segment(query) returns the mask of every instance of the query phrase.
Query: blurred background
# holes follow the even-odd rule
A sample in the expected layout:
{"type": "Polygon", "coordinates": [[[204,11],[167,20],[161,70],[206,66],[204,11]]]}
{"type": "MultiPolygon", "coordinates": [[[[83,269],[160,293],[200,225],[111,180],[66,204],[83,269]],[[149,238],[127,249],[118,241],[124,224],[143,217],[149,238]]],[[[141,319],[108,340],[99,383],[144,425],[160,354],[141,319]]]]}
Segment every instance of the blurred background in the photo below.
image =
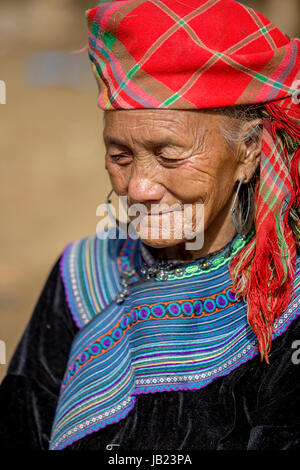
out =
{"type": "MultiPolygon", "coordinates": [[[[1,153],[0,188],[1,200],[0,263],[0,339],[6,344],[6,364],[8,363],[30,317],[35,304],[51,268],[67,243],[95,232],[97,222],[96,207],[104,201],[111,186],[104,170],[104,147],[101,140],[102,126],[102,111],[96,107],[97,87],[89,65],[87,53],[75,54],[70,53],[87,45],[87,36],[84,11],[96,5],[96,0],[0,0],[0,79],[6,83],[6,104],[0,104],[0,148],[1,153]]],[[[290,36],[300,36],[300,0],[249,0],[241,2],[257,9],[290,36]]],[[[7,370],[0,352],[0,381],[7,370]]]]}

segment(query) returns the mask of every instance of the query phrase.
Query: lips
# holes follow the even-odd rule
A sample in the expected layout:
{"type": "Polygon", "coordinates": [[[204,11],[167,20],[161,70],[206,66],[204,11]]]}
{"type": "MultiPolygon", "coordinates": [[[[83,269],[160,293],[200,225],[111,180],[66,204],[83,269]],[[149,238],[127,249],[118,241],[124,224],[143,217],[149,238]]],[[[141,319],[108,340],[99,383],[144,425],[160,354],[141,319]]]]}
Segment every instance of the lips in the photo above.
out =
{"type": "Polygon", "coordinates": [[[177,212],[181,212],[177,210],[171,210],[173,211],[168,211],[162,212],[162,211],[155,213],[157,212],[151,212],[144,215],[146,216],[157,216],[162,215],[169,214],[177,212]]]}
{"type": "Polygon", "coordinates": [[[162,215],[175,213],[182,212],[182,208],[181,205],[177,204],[174,203],[173,205],[168,207],[168,205],[166,204],[157,205],[159,204],[153,204],[152,203],[150,211],[147,207],[146,204],[140,203],[132,203],[128,208],[128,212],[131,213],[134,211],[142,216],[148,217],[162,215]]]}

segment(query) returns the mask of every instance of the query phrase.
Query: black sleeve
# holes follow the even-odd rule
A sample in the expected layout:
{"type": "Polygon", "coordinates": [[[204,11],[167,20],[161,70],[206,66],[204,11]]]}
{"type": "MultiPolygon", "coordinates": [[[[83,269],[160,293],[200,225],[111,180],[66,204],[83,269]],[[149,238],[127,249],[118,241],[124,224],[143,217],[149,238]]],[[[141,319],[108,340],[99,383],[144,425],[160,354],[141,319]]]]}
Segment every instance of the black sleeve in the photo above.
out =
{"type": "MultiPolygon", "coordinates": [[[[282,336],[275,340],[271,350],[270,359],[270,365],[264,366],[262,375],[258,381],[257,393],[250,397],[248,391],[247,400],[249,406],[251,402],[251,413],[250,406],[245,407],[250,423],[252,425],[247,448],[249,450],[300,450],[300,366],[299,361],[295,347],[295,343],[298,344],[300,336],[300,316],[289,326],[288,329],[282,336]]],[[[252,381],[255,381],[255,374],[252,374],[252,381]]]]}
{"type": "Polygon", "coordinates": [[[224,404],[223,414],[224,416],[223,425],[227,419],[229,426],[228,430],[218,443],[218,450],[240,450],[263,451],[286,450],[300,450],[300,350],[298,352],[300,335],[300,316],[291,323],[286,331],[273,340],[269,357],[270,364],[260,360],[259,355],[241,365],[232,372],[220,379],[220,398],[224,404]]]}
{"type": "Polygon", "coordinates": [[[0,448],[9,449],[16,448],[41,450],[48,448],[51,429],[58,398],[60,386],[65,370],[71,345],[78,329],[73,320],[66,302],[64,288],[60,274],[59,265],[60,257],[52,269],[41,293],[26,329],[8,367],[7,373],[0,387],[0,448]]]}

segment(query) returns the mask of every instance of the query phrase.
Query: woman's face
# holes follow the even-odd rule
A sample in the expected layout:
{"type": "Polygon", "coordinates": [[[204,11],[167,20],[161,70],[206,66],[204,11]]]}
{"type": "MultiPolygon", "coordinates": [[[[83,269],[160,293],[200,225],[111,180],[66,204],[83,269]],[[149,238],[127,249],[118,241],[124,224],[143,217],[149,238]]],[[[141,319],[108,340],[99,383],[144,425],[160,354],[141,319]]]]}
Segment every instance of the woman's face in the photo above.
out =
{"type": "Polygon", "coordinates": [[[172,246],[187,240],[183,230],[178,230],[178,213],[182,214],[186,204],[192,205],[191,230],[195,230],[200,218],[196,219],[196,208],[198,204],[203,205],[203,217],[204,233],[217,217],[228,218],[230,206],[233,199],[235,182],[243,176],[237,157],[226,143],[221,131],[221,126],[228,125],[229,118],[212,112],[194,111],[138,109],[132,110],[107,111],[105,115],[104,140],[106,148],[106,165],[113,188],[119,196],[127,196],[128,207],[138,203],[144,205],[145,211],[149,214],[152,208],[156,214],[148,216],[143,220],[155,230],[145,230],[143,224],[138,224],[136,229],[144,243],[156,248],[172,246]],[[160,208],[165,212],[171,209],[171,213],[157,214],[160,208]],[[165,224],[167,216],[171,224],[165,224]]]}

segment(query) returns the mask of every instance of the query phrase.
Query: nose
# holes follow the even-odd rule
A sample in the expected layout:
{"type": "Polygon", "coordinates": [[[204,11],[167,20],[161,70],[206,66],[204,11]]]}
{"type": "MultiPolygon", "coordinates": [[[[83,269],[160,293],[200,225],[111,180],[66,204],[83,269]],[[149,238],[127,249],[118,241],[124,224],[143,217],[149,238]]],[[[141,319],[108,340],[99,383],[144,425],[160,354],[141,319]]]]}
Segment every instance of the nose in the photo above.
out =
{"type": "Polygon", "coordinates": [[[165,191],[164,187],[158,180],[158,169],[151,166],[152,163],[145,165],[140,162],[135,162],[133,166],[128,184],[128,200],[132,203],[159,203],[163,197],[165,191]]]}

